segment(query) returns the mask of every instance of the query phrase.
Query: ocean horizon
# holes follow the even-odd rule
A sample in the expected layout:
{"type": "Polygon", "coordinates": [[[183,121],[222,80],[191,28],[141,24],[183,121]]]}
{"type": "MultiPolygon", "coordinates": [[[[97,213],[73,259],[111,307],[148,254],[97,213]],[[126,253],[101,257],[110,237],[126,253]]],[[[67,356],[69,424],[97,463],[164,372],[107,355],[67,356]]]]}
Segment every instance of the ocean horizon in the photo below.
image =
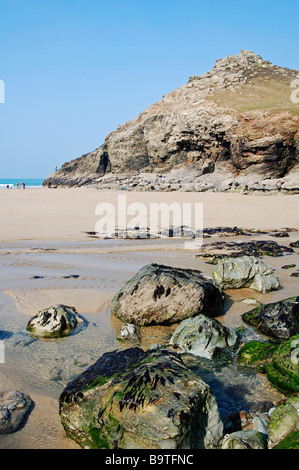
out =
{"type": "Polygon", "coordinates": [[[7,184],[10,188],[17,188],[17,183],[22,189],[22,183],[24,183],[26,188],[27,187],[42,187],[42,183],[45,179],[31,178],[0,178],[0,188],[7,188],[7,184]]]}

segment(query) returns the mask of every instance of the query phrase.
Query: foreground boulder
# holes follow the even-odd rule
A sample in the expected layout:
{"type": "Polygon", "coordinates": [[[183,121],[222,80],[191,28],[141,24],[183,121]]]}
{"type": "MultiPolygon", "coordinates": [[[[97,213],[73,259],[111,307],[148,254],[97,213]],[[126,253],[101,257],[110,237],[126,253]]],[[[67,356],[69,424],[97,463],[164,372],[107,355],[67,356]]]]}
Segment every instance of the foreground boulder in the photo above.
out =
{"type": "Polygon", "coordinates": [[[242,319],[247,323],[257,328],[258,330],[267,335],[274,338],[285,340],[299,333],[299,297],[291,297],[291,298],[260,306],[242,315],[242,319]]]}
{"type": "Polygon", "coordinates": [[[197,356],[204,357],[211,360],[215,354],[219,351],[234,347],[238,341],[238,334],[233,328],[224,326],[217,320],[213,318],[209,318],[201,314],[193,318],[184,320],[176,329],[170,340],[170,344],[179,347],[184,351],[193,354],[197,356]]]}
{"type": "Polygon", "coordinates": [[[170,324],[178,322],[201,313],[210,316],[215,316],[221,314],[223,307],[223,296],[219,288],[211,281],[207,279],[197,270],[183,269],[155,264],[143,266],[136,274],[118,293],[112,300],[111,307],[111,312],[118,318],[125,322],[143,326],[153,324],[170,324]]]}
{"type": "Polygon", "coordinates": [[[17,431],[23,424],[32,406],[33,402],[29,396],[20,391],[8,391],[0,390],[0,434],[8,434],[17,431]]]}
{"type": "Polygon", "coordinates": [[[270,416],[268,427],[268,434],[269,438],[268,445],[269,448],[294,449],[294,448],[299,449],[299,397],[292,397],[283,404],[274,409],[270,416]]]}
{"type": "Polygon", "coordinates": [[[59,304],[45,309],[39,312],[29,320],[27,327],[27,331],[36,336],[48,338],[60,337],[69,334],[72,329],[76,327],[78,323],[83,323],[84,321],[82,317],[76,313],[75,308],[59,304]]]}
{"type": "Polygon", "coordinates": [[[181,449],[214,448],[220,446],[223,432],[223,426],[215,399],[208,385],[188,369],[176,353],[164,349],[147,351],[137,348],[131,348],[123,351],[106,353],[99,360],[76,379],[67,385],[60,397],[60,414],[62,423],[68,436],[77,441],[81,447],[97,448],[146,449],[181,449]]]}
{"type": "Polygon", "coordinates": [[[243,256],[238,258],[228,258],[219,263],[212,268],[212,274],[213,278],[220,288],[225,289],[246,288],[246,287],[263,293],[269,291],[278,289],[280,287],[278,279],[274,275],[274,269],[257,258],[252,256],[243,256]]]}
{"type": "Polygon", "coordinates": [[[268,379],[272,385],[285,394],[290,394],[299,393],[299,334],[279,344],[275,344],[268,342],[252,341],[244,345],[239,354],[239,363],[250,366],[262,373],[266,373],[268,379]]]}

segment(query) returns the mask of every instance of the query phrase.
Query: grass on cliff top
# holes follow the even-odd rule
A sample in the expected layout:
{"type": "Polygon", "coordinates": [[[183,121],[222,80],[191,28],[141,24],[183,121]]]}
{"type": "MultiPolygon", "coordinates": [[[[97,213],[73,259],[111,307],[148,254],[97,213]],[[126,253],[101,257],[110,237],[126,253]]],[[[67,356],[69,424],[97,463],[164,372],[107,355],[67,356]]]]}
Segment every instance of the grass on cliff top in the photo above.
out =
{"type": "MultiPolygon", "coordinates": [[[[288,80],[282,80],[278,81],[273,79],[268,79],[257,77],[251,79],[244,85],[243,85],[234,93],[230,91],[216,92],[213,95],[206,98],[213,101],[220,106],[231,108],[239,112],[244,112],[260,110],[277,112],[287,111],[294,115],[299,116],[299,103],[295,104],[291,101],[291,94],[294,90],[291,86],[291,82],[288,80]]],[[[297,94],[297,98],[299,98],[299,91],[297,94]]]]}

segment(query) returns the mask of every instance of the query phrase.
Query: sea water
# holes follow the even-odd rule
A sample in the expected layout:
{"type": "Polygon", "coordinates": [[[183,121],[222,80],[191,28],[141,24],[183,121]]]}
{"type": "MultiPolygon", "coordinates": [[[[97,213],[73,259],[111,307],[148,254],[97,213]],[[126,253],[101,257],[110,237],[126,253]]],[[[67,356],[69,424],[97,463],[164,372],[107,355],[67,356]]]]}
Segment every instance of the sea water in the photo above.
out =
{"type": "Polygon", "coordinates": [[[24,183],[26,188],[31,187],[42,187],[42,185],[43,179],[39,179],[35,178],[34,179],[11,178],[0,178],[0,189],[7,189],[7,185],[9,190],[10,189],[17,188],[16,184],[18,183],[19,187],[22,188],[22,183],[24,183]]]}

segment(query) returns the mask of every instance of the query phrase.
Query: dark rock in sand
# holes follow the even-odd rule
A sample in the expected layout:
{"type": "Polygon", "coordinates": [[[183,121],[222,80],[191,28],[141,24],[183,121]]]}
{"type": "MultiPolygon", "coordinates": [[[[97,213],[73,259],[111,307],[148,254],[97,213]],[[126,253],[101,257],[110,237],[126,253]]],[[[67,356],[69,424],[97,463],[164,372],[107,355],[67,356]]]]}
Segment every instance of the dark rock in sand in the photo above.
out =
{"type": "Polygon", "coordinates": [[[220,260],[227,257],[254,256],[259,257],[267,255],[276,257],[279,256],[294,252],[294,250],[290,247],[280,245],[275,241],[254,240],[256,241],[242,242],[217,242],[205,244],[201,247],[201,254],[196,256],[210,258],[209,262],[212,264],[216,264],[220,260]]]}
{"type": "Polygon", "coordinates": [[[294,248],[299,248],[299,240],[297,241],[292,242],[291,241],[290,246],[294,248]]]}
{"type": "Polygon", "coordinates": [[[23,425],[26,418],[32,407],[33,403],[30,397],[26,394],[20,391],[14,391],[0,390],[0,434],[8,434],[16,431],[23,425]]]}
{"type": "Polygon", "coordinates": [[[249,324],[256,327],[259,331],[271,337],[284,340],[288,339],[293,336],[299,334],[299,297],[293,297],[288,299],[283,300],[273,303],[262,305],[242,315],[242,319],[249,324]]]}
{"type": "Polygon", "coordinates": [[[270,234],[270,236],[278,238],[285,238],[289,237],[289,234],[286,232],[277,232],[270,234]]]}

